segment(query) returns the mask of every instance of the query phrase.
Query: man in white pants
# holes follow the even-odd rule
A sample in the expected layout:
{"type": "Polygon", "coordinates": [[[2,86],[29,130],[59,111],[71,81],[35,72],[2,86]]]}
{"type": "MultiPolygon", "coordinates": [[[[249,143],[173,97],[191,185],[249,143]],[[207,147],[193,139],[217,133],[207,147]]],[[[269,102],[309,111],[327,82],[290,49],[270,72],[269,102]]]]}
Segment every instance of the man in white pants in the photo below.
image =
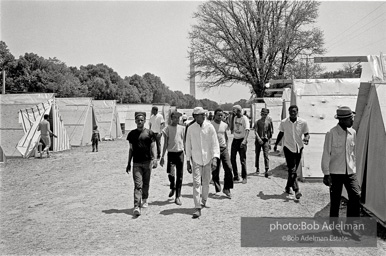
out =
{"type": "Polygon", "coordinates": [[[196,107],[193,111],[193,117],[195,118],[196,122],[189,126],[186,136],[186,149],[187,169],[189,173],[193,173],[193,197],[196,211],[193,214],[193,218],[197,218],[201,216],[200,192],[201,188],[201,179],[202,181],[202,205],[205,207],[209,192],[209,184],[212,171],[216,169],[217,165],[217,160],[220,156],[220,147],[215,129],[211,123],[205,120],[205,110],[201,107],[196,107]],[[192,159],[192,166],[190,162],[192,159]]]}

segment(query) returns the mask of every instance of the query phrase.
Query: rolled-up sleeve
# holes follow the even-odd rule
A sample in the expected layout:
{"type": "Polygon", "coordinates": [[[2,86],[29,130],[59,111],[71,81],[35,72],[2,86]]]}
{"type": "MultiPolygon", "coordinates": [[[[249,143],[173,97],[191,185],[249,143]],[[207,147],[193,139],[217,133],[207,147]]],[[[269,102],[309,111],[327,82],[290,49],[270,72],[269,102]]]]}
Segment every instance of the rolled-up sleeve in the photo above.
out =
{"type": "Polygon", "coordinates": [[[325,136],[324,148],[323,151],[321,165],[322,173],[323,171],[324,175],[329,175],[330,173],[329,167],[330,163],[331,151],[331,132],[327,132],[325,136]]]}

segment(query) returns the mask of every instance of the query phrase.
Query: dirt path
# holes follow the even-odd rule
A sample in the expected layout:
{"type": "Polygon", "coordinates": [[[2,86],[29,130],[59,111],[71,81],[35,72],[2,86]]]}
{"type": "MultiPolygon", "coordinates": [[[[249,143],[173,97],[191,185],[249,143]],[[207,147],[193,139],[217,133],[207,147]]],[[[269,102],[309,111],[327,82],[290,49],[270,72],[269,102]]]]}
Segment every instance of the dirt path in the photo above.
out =
{"type": "MultiPolygon", "coordinates": [[[[133,178],[125,173],[127,158],[127,143],[124,139],[111,142],[101,142],[99,153],[91,153],[91,147],[74,148],[70,151],[59,153],[53,153],[51,158],[35,159],[11,159],[1,170],[0,255],[126,255],[130,254],[147,255],[161,254],[174,255],[198,254],[215,255],[345,255],[386,255],[386,242],[378,238],[378,248],[244,248],[240,246],[240,217],[302,217],[328,216],[328,194],[325,186],[320,183],[300,183],[304,196],[298,203],[282,194],[286,179],[286,172],[284,168],[284,158],[271,155],[271,166],[274,171],[269,179],[251,174],[247,184],[236,183],[232,199],[214,195],[214,186],[210,188],[210,197],[201,217],[197,219],[191,218],[194,206],[192,196],[192,178],[185,170],[182,192],[182,206],[177,206],[168,197],[169,190],[166,169],[159,167],[153,171],[150,188],[149,208],[139,219],[132,216],[133,202],[133,178]]],[[[247,158],[249,173],[254,172],[254,143],[250,138],[247,158]]]]}

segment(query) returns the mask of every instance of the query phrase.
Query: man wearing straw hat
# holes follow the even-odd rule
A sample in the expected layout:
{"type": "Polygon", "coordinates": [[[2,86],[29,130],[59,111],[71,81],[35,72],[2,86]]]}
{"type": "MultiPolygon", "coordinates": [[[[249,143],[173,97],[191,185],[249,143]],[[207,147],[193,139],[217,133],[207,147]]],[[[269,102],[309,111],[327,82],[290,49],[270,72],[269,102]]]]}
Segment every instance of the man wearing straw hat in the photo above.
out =
{"type": "Polygon", "coordinates": [[[338,108],[335,117],[338,121],[338,124],[326,133],[322,158],[321,167],[324,174],[323,184],[330,187],[330,217],[339,217],[339,210],[341,199],[342,187],[345,186],[348,194],[347,217],[360,217],[360,190],[356,174],[355,145],[356,141],[356,131],[352,127],[355,112],[346,106],[338,108]]]}

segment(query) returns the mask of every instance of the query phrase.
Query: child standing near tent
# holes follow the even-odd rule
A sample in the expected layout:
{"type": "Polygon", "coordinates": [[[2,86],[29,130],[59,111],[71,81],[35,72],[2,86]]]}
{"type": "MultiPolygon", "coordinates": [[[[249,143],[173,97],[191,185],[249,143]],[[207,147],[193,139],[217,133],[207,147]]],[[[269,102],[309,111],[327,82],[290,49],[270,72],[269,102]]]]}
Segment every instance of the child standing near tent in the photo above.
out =
{"type": "Polygon", "coordinates": [[[41,133],[41,141],[45,146],[43,150],[43,154],[45,150],[47,154],[48,159],[50,157],[49,153],[49,149],[51,145],[51,142],[50,135],[57,137],[50,129],[50,124],[48,120],[49,116],[50,115],[46,114],[44,116],[44,120],[39,123],[38,127],[38,131],[42,132],[41,133]]]}
{"type": "Polygon", "coordinates": [[[101,141],[100,138],[99,129],[98,131],[98,126],[95,125],[93,131],[91,140],[92,144],[92,152],[95,152],[95,149],[97,153],[98,151],[98,142],[101,141]]]}

